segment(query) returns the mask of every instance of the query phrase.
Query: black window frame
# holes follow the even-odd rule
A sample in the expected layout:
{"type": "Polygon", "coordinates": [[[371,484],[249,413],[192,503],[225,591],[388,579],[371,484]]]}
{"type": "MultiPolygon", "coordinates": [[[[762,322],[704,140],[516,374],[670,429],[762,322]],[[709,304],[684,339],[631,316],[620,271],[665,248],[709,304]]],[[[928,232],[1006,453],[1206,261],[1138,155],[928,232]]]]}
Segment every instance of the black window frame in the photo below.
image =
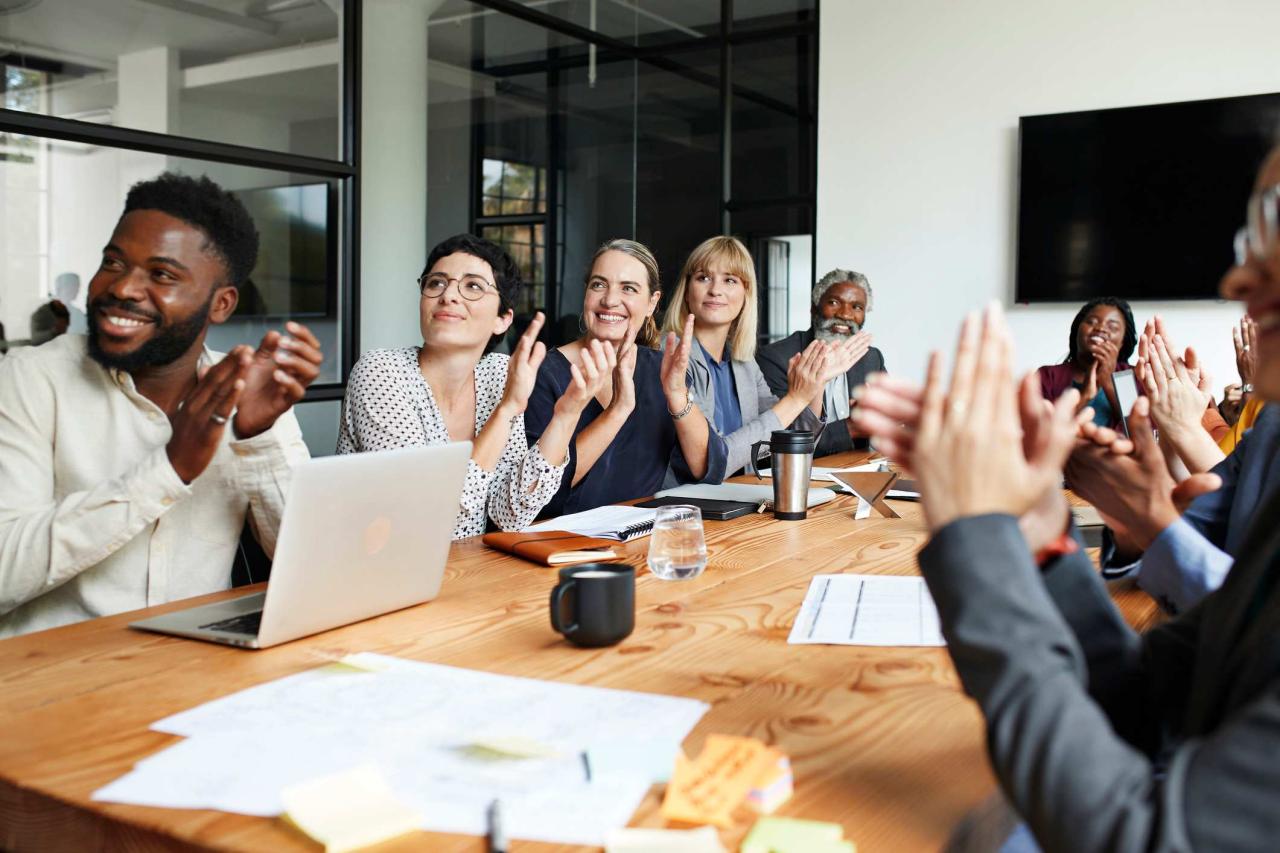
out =
{"type": "Polygon", "coordinates": [[[340,97],[342,152],[340,160],[330,160],[291,153],[49,116],[0,108],[0,131],[147,153],[279,171],[337,181],[341,189],[338,220],[341,260],[338,266],[340,381],[314,384],[307,391],[303,402],[343,399],[346,380],[359,354],[359,305],[360,109],[362,0],[343,0],[343,18],[340,31],[342,63],[340,97]]]}

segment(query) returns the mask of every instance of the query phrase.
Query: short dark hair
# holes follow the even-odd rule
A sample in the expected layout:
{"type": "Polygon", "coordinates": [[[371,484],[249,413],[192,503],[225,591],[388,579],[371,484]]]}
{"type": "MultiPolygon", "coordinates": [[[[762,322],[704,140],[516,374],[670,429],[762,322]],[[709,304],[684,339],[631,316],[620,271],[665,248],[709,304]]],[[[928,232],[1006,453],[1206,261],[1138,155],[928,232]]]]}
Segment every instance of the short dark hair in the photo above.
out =
{"type": "Polygon", "coordinates": [[[137,210],[156,210],[181,220],[203,232],[207,239],[209,248],[221,258],[227,270],[227,283],[238,288],[247,280],[256,263],[259,249],[259,235],[252,218],[240,200],[204,175],[198,178],[167,171],[156,178],[134,184],[126,197],[124,214],[137,210]]]}
{"type": "Polygon", "coordinates": [[[1136,334],[1135,321],[1129,304],[1125,300],[1114,297],[1098,297],[1087,302],[1078,312],[1071,324],[1068,356],[1066,362],[1074,363],[1078,355],[1078,330],[1085,317],[1097,306],[1109,306],[1118,309],[1125,320],[1125,330],[1117,357],[1119,362],[1127,362],[1136,347],[1136,334]]]}
{"type": "MultiPolygon", "coordinates": [[[[423,279],[440,259],[455,253],[464,253],[485,261],[493,271],[500,302],[499,317],[514,311],[524,286],[518,266],[513,258],[503,247],[492,241],[465,232],[448,238],[432,248],[419,280],[423,279]]],[[[485,352],[492,351],[506,338],[505,334],[492,336],[485,352]]]]}

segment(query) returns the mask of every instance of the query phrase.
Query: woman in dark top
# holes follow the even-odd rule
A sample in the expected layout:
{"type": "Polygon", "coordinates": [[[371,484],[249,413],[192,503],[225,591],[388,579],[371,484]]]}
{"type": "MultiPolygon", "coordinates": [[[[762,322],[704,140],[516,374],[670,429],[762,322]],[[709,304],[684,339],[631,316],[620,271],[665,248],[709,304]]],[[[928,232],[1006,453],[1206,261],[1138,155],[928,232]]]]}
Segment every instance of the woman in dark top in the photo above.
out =
{"type": "Polygon", "coordinates": [[[1094,422],[1101,426],[1119,427],[1122,412],[1113,381],[1113,372],[1132,369],[1126,360],[1134,353],[1137,338],[1133,314],[1127,302],[1119,298],[1102,297],[1091,300],[1082,307],[1072,322],[1069,343],[1069,354],[1062,364],[1041,366],[1039,372],[1042,394],[1046,400],[1055,400],[1068,389],[1073,387],[1081,391],[1079,408],[1093,407],[1094,422]]]}
{"type": "Polygon", "coordinates": [[[646,246],[630,240],[611,240],[600,247],[593,259],[585,286],[582,338],[549,352],[541,367],[524,417],[529,444],[537,441],[555,413],[555,406],[585,356],[596,357],[602,353],[613,370],[613,378],[581,414],[570,447],[570,459],[558,493],[544,508],[543,517],[570,513],[650,495],[660,489],[669,466],[681,482],[721,482],[726,468],[726,446],[691,399],[687,385],[688,359],[693,340],[691,315],[680,340],[670,334],[665,354],[651,348],[659,334],[653,318],[661,294],[657,262],[646,246]]]}

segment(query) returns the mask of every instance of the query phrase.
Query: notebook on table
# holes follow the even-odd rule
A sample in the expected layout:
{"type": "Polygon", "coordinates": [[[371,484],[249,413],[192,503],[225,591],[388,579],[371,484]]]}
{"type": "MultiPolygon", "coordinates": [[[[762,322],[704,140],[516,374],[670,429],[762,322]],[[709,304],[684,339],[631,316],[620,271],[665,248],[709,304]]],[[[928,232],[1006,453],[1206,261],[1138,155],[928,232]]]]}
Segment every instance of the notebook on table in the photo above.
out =
{"type": "Polygon", "coordinates": [[[636,538],[649,535],[652,531],[656,513],[653,509],[646,509],[632,506],[608,505],[581,512],[562,516],[535,524],[525,529],[525,533],[556,531],[572,533],[584,536],[624,542],[636,538]]]}

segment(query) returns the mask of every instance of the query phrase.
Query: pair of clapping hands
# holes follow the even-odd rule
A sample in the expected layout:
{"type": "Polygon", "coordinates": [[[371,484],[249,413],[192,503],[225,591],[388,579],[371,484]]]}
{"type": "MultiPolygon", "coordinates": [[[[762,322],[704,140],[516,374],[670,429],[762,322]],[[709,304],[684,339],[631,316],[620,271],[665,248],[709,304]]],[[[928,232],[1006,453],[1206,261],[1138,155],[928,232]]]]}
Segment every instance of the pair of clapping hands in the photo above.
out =
{"type": "MultiPolygon", "coordinates": [[[[636,332],[631,330],[620,347],[593,339],[581,348],[577,363],[570,363],[571,380],[556,405],[558,410],[567,413],[579,413],[611,382],[613,392],[608,407],[630,413],[635,407],[634,374],[637,356],[636,332]]],[[[504,400],[515,413],[523,413],[536,380],[538,370],[546,354],[546,346],[536,339],[545,322],[545,315],[538,311],[511,354],[504,400]]],[[[686,376],[694,335],[694,315],[688,314],[681,337],[669,332],[660,371],[663,388],[670,411],[681,411],[689,399],[686,376]]]]}
{"type": "Polygon", "coordinates": [[[256,350],[246,345],[235,346],[217,365],[201,369],[196,385],[171,418],[172,434],[166,450],[175,472],[185,483],[190,483],[206,469],[216,452],[229,420],[238,439],[251,438],[269,429],[282,414],[303,397],[305,390],[318,375],[323,358],[319,341],[307,327],[294,321],[286,324],[286,334],[273,330],[266,333],[256,350]]]}

